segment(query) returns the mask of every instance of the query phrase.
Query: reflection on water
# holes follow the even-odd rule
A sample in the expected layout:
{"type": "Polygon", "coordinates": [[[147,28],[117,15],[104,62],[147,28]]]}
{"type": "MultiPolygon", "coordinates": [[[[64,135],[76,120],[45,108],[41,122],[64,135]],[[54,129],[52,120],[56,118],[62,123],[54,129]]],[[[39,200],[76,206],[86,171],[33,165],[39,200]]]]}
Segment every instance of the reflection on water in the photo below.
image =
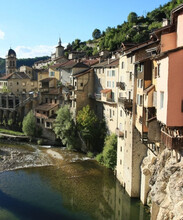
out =
{"type": "Polygon", "coordinates": [[[0,219],[6,220],[24,219],[22,220],[31,219],[35,220],[40,219],[63,219],[112,220],[149,220],[149,217],[144,208],[138,200],[130,199],[128,196],[120,186],[111,171],[99,165],[94,160],[82,160],[82,155],[74,153],[69,153],[66,151],[56,150],[64,155],[64,162],[57,161],[56,165],[52,167],[48,167],[30,168],[22,170],[4,172],[0,174],[0,219]],[[70,162],[72,157],[79,158],[74,162],[70,162]]]}

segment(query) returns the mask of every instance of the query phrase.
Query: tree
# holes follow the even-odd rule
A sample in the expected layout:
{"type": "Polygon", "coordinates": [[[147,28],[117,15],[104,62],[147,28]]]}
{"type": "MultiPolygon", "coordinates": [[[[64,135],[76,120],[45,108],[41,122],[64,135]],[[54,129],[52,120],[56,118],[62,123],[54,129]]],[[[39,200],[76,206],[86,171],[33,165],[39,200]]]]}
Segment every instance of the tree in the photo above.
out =
{"type": "Polygon", "coordinates": [[[85,106],[87,107],[83,107],[83,109],[79,111],[76,119],[77,123],[77,127],[80,133],[86,144],[87,149],[85,150],[87,151],[91,151],[100,152],[102,147],[103,147],[104,138],[106,134],[106,126],[104,122],[105,121],[99,121],[93,110],[91,110],[89,105],[85,106]]]}
{"type": "Polygon", "coordinates": [[[69,106],[65,105],[65,106],[61,108],[58,110],[56,119],[54,123],[54,129],[53,129],[56,135],[68,149],[74,149],[72,148],[78,149],[80,145],[78,142],[78,138],[75,124],[69,109],[69,106]]]}
{"type": "Polygon", "coordinates": [[[99,29],[95,29],[92,34],[93,39],[97,39],[101,37],[101,31],[99,29]]]}
{"type": "Polygon", "coordinates": [[[127,19],[129,23],[136,23],[137,21],[137,14],[135,12],[131,12],[131,14],[130,12],[127,19]]]}
{"type": "Polygon", "coordinates": [[[36,122],[36,120],[32,110],[24,117],[23,122],[23,124],[22,129],[25,134],[30,137],[34,137],[36,134],[37,127],[36,122]]]}
{"type": "Polygon", "coordinates": [[[100,163],[104,165],[109,168],[113,169],[114,170],[116,166],[117,160],[117,136],[115,134],[111,134],[111,135],[106,137],[105,142],[104,148],[102,153],[101,153],[96,156],[96,160],[100,163]]]}

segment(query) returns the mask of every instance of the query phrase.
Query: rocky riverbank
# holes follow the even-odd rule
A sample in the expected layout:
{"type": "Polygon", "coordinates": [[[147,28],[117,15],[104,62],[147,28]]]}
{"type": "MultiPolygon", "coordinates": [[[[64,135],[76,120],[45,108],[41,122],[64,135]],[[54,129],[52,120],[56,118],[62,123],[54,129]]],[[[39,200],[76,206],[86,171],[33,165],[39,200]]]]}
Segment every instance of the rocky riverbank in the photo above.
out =
{"type": "Polygon", "coordinates": [[[17,145],[17,147],[9,145],[2,145],[4,146],[0,146],[0,172],[11,170],[19,169],[23,168],[32,167],[49,166],[52,165],[52,161],[49,156],[49,155],[46,154],[41,152],[38,148],[23,146],[25,145],[17,145]]]}
{"type": "Polygon", "coordinates": [[[180,160],[180,162],[177,162],[175,157],[172,155],[172,151],[165,149],[160,156],[151,167],[152,171],[152,175],[150,181],[150,185],[151,189],[149,195],[149,200],[151,200],[152,206],[152,220],[183,220],[183,160],[180,160]]]}

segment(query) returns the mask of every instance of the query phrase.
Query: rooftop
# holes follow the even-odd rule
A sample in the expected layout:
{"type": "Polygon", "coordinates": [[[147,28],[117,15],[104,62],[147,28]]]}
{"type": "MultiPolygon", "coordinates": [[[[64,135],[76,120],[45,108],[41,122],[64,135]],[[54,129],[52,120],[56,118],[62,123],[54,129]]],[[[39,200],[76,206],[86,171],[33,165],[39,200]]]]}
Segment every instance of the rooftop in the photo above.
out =
{"type": "Polygon", "coordinates": [[[60,104],[50,103],[46,103],[41,105],[40,105],[35,108],[35,110],[46,111],[48,111],[58,106],[60,104]]]}

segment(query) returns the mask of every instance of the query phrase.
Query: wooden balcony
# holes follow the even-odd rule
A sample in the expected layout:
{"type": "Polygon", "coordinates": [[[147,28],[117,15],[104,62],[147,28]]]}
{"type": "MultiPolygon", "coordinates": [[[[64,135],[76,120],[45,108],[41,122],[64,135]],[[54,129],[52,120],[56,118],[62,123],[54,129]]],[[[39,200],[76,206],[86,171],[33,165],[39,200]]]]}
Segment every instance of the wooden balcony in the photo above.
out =
{"type": "Polygon", "coordinates": [[[163,143],[167,148],[172,150],[173,149],[178,149],[183,148],[183,136],[179,137],[173,137],[167,133],[163,131],[161,131],[161,140],[163,143]]]}
{"type": "Polygon", "coordinates": [[[119,128],[116,128],[116,135],[119,137],[124,138],[124,132],[120,131],[119,128]]]}
{"type": "Polygon", "coordinates": [[[125,90],[125,83],[123,82],[116,82],[116,87],[118,87],[122,90],[125,90]]]}
{"type": "Polygon", "coordinates": [[[124,97],[119,97],[118,100],[119,103],[123,105],[125,109],[129,109],[130,111],[132,109],[133,101],[132,99],[128,99],[124,97]]]}

